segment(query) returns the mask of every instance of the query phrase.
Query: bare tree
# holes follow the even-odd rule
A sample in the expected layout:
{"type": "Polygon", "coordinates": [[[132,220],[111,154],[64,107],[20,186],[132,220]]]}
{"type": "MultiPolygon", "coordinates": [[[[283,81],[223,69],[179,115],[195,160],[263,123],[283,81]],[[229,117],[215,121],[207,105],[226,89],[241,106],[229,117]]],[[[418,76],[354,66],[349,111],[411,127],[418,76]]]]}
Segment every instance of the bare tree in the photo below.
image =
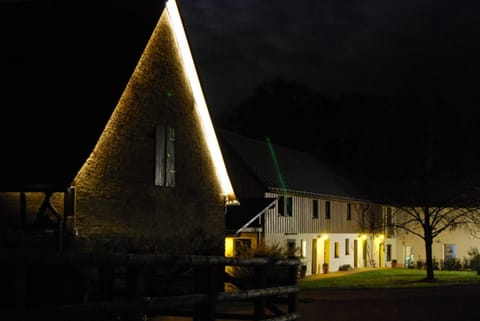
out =
{"type": "Polygon", "coordinates": [[[434,239],[438,237],[443,231],[461,228],[475,232],[480,225],[480,208],[478,204],[478,192],[475,188],[465,189],[461,192],[458,186],[448,189],[454,196],[450,196],[445,192],[441,193],[437,191],[433,195],[433,188],[424,190],[424,194],[415,189],[410,189],[410,200],[404,199],[393,206],[393,219],[390,226],[406,231],[423,239],[425,245],[426,265],[426,281],[434,281],[434,268],[432,252],[432,246],[434,239]]]}

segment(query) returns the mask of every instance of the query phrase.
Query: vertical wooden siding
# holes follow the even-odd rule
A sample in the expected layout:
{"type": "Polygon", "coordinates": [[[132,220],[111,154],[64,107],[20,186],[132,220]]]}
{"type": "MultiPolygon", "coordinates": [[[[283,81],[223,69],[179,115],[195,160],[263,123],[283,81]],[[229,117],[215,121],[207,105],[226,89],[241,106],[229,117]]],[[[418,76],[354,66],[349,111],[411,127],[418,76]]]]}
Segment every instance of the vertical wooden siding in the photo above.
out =
{"type": "MultiPolygon", "coordinates": [[[[278,207],[276,207],[267,211],[265,217],[265,233],[272,233],[270,234],[283,233],[291,234],[302,233],[358,233],[362,232],[362,209],[367,205],[359,202],[334,199],[319,198],[289,194],[292,199],[293,216],[278,215],[278,207]],[[313,218],[313,200],[318,199],[319,207],[318,218],[313,218]],[[330,200],[331,208],[330,220],[325,218],[325,202],[330,200]],[[347,220],[347,203],[351,203],[351,220],[347,220]]],[[[277,197],[281,195],[270,192],[265,194],[265,197],[277,197]]]]}

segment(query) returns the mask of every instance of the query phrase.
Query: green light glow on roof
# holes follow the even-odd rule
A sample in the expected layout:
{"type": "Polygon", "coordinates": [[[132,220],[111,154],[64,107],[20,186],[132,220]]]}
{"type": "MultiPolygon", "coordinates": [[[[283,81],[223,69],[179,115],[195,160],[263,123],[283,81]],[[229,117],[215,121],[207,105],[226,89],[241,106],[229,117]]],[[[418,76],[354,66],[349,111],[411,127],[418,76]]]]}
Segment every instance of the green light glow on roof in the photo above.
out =
{"type": "Polygon", "coordinates": [[[270,153],[272,157],[277,175],[282,189],[283,189],[284,195],[287,195],[285,182],[284,181],[280,168],[277,156],[276,155],[272,144],[269,137],[266,137],[266,139],[270,153]]]}

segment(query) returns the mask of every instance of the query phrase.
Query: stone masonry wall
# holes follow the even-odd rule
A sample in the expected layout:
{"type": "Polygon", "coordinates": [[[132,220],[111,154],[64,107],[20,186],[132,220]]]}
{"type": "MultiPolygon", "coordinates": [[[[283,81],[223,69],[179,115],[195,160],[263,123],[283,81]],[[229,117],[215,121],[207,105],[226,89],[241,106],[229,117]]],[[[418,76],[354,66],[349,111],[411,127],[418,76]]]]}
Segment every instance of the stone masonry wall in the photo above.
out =
{"type": "Polygon", "coordinates": [[[76,191],[76,226],[78,233],[76,245],[79,250],[136,251],[171,254],[204,254],[223,255],[224,245],[224,202],[194,106],[194,102],[187,78],[184,72],[167,16],[164,12],[140,61],[94,150],[74,180],[76,191]],[[165,124],[175,129],[175,153],[176,187],[159,187],[154,185],[155,135],[155,124],[165,124]]]}

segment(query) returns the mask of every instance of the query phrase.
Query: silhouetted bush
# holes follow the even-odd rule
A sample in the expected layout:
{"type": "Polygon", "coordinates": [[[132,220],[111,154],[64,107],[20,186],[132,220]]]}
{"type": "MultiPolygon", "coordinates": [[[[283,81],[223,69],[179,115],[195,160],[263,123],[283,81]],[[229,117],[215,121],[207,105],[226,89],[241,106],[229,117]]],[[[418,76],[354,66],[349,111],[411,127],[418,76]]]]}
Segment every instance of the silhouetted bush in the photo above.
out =
{"type": "Polygon", "coordinates": [[[470,269],[471,269],[477,272],[478,275],[480,275],[480,254],[477,248],[471,248],[468,252],[470,263],[470,269]]]}

